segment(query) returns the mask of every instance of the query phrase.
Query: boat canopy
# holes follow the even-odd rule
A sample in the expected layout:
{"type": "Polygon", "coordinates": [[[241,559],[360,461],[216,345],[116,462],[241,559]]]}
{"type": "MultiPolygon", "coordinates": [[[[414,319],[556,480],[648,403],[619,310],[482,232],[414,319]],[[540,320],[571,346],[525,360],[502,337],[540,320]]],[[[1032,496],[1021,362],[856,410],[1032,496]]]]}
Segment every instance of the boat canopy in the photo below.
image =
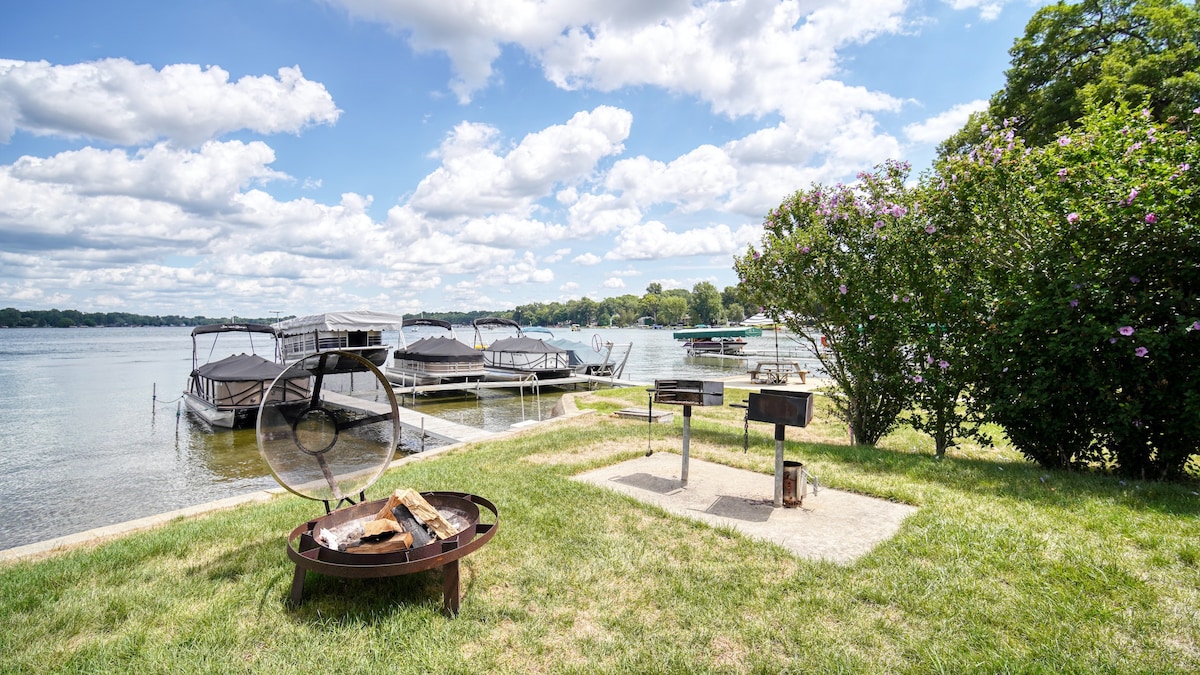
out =
{"type": "Polygon", "coordinates": [[[192,331],[192,336],[215,333],[234,332],[259,333],[276,334],[275,328],[269,325],[250,323],[222,323],[197,326],[192,331]]]}
{"type": "Polygon", "coordinates": [[[594,350],[591,346],[575,341],[564,339],[555,339],[547,341],[547,343],[569,352],[571,365],[605,365],[605,360],[604,355],[594,350]]]}
{"type": "Polygon", "coordinates": [[[723,328],[704,328],[686,329],[673,332],[673,338],[677,340],[702,340],[707,339],[730,338],[758,337],[762,335],[762,329],[755,327],[725,327],[723,328]]]}
{"type": "Polygon", "coordinates": [[[470,361],[482,363],[484,356],[482,352],[462,343],[455,339],[444,337],[428,337],[418,340],[404,349],[397,349],[394,355],[396,359],[424,362],[457,362],[470,361]]]}
{"type": "Polygon", "coordinates": [[[355,311],[334,312],[312,315],[290,319],[273,324],[281,335],[293,335],[310,332],[323,331],[369,331],[402,330],[405,321],[402,315],[370,310],[353,310],[355,311]]]}
{"type": "Polygon", "coordinates": [[[477,329],[482,326],[498,326],[514,328],[520,331],[520,327],[518,323],[511,320],[498,317],[481,317],[472,321],[472,326],[477,329]]]}
{"type": "Polygon", "coordinates": [[[285,367],[254,354],[247,354],[243,353],[229,356],[223,359],[205,364],[196,369],[196,375],[213,381],[226,382],[251,381],[272,381],[285,370],[285,367]]]}
{"type": "Polygon", "coordinates": [[[541,340],[528,337],[514,337],[496,340],[485,350],[493,353],[502,352],[537,353],[564,353],[568,351],[541,340]]]}
{"type": "Polygon", "coordinates": [[[435,319],[414,317],[403,320],[402,325],[405,328],[412,326],[422,326],[439,327],[449,331],[453,330],[452,324],[447,321],[435,319]]]}

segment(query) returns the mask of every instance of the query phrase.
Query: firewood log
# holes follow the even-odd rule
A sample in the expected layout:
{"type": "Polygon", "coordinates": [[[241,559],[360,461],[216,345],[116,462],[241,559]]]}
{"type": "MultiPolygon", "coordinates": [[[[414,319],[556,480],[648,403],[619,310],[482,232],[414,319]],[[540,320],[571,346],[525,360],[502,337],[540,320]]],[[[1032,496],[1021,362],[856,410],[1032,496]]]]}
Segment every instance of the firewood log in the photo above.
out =
{"type": "Polygon", "coordinates": [[[439,539],[444,539],[455,535],[459,531],[451,524],[415,490],[409,489],[400,489],[393,494],[407,507],[413,516],[429,527],[439,539]]]}

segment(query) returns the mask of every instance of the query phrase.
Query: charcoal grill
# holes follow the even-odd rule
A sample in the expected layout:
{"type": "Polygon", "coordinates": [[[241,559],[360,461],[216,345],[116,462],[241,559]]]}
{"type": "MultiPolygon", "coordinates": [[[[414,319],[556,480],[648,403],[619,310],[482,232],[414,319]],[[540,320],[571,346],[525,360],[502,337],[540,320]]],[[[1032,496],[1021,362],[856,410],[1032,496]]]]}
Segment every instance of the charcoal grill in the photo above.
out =
{"type": "Polygon", "coordinates": [[[440,568],[443,575],[443,610],[448,616],[456,615],[460,605],[459,559],[477,550],[494,536],[500,523],[496,505],[480,496],[456,492],[423,492],[423,498],[457,529],[455,535],[407,549],[396,537],[340,550],[321,544],[319,534],[358,519],[370,519],[385,506],[388,500],[365,501],[365,490],[381,476],[391,461],[399,439],[398,404],[390,384],[374,364],[355,352],[336,350],[314,354],[291,364],[274,382],[264,402],[270,401],[276,387],[298,378],[309,378],[310,397],[306,406],[291,408],[263,405],[258,413],[257,436],[259,450],[277,481],[289,492],[324,503],[326,515],[295,527],[287,538],[288,557],[296,564],[290,598],[293,605],[301,604],[307,572],[350,578],[376,578],[396,576],[440,568]],[[375,375],[388,400],[381,402],[349,397],[325,386],[331,374],[366,371],[375,375]]]}
{"type": "MultiPolygon", "coordinates": [[[[721,406],[724,401],[724,383],[720,381],[663,379],[655,381],[655,388],[647,390],[650,394],[650,414],[648,418],[652,429],[653,419],[653,403],[683,405],[682,457],[681,478],[681,485],[686,487],[688,480],[688,472],[690,437],[690,426],[693,406],[721,406]]],[[[647,457],[653,451],[648,448],[647,457]]]]}
{"type": "Polygon", "coordinates": [[[806,427],[813,417],[813,394],[809,392],[774,389],[763,389],[756,393],[750,393],[746,406],[747,434],[748,440],[748,421],[764,422],[775,425],[775,440],[776,444],[774,506],[800,506],[809,483],[813,485],[815,494],[819,484],[814,476],[809,475],[800,462],[784,462],[784,441],[787,426],[806,427]]]}

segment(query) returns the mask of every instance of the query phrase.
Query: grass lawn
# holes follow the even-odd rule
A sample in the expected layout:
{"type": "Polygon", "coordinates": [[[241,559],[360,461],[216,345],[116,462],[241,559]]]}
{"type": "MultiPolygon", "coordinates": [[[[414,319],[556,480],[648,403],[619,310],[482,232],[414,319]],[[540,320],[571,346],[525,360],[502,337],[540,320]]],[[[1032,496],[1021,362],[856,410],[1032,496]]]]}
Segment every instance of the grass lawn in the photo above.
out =
{"type": "MultiPolygon", "coordinates": [[[[1041,470],[1007,448],[958,447],[938,462],[927,438],[897,432],[876,448],[849,447],[820,399],[813,426],[788,430],[788,457],[802,459],[825,486],[893,499],[920,507],[893,538],[849,566],[800,559],[773,545],[673,516],[615,493],[568,479],[579,472],[638,456],[648,447],[679,452],[681,414],[673,427],[612,418],[605,413],[630,404],[646,405],[643,388],[581,395],[578,402],[599,412],[390,470],[367,496],[380,499],[397,487],[472,492],[487,497],[500,507],[501,527],[490,544],[462,560],[463,608],[455,620],[441,616],[441,575],[436,571],[392,579],[350,580],[310,574],[301,608],[287,607],[293,569],[282,540],[294,526],[324,513],[321,504],[290,495],[33,561],[0,565],[0,672],[513,672],[811,672],[1200,672],[1200,484],[1155,484],[1041,470]]],[[[742,410],[694,408],[691,455],[767,473],[773,471],[773,427],[752,423],[749,453],[742,452],[742,410]]],[[[726,391],[726,402],[741,400],[740,392],[726,391]]]]}

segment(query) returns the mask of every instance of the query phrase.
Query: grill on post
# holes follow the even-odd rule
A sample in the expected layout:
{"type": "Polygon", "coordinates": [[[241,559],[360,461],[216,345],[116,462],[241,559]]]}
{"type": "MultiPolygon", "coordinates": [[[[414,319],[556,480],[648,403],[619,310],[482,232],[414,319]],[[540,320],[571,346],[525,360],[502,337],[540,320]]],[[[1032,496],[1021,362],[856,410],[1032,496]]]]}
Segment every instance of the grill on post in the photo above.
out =
{"type": "Polygon", "coordinates": [[[655,381],[654,389],[648,390],[652,395],[650,407],[652,412],[653,403],[683,405],[682,459],[681,476],[681,486],[687,486],[688,474],[691,410],[692,406],[721,406],[724,401],[724,383],[719,381],[664,379],[655,381]]]}
{"type": "Polygon", "coordinates": [[[789,474],[787,506],[797,506],[802,500],[808,479],[802,463],[784,462],[784,448],[785,430],[787,426],[805,427],[811,421],[813,414],[813,393],[772,389],[764,389],[759,392],[750,394],[747,409],[747,420],[774,424],[776,447],[774,504],[777,508],[785,505],[785,472],[789,474]],[[796,495],[798,487],[801,497],[796,495]],[[788,469],[799,475],[793,475],[788,469]],[[789,463],[795,466],[784,466],[789,463]]]}

